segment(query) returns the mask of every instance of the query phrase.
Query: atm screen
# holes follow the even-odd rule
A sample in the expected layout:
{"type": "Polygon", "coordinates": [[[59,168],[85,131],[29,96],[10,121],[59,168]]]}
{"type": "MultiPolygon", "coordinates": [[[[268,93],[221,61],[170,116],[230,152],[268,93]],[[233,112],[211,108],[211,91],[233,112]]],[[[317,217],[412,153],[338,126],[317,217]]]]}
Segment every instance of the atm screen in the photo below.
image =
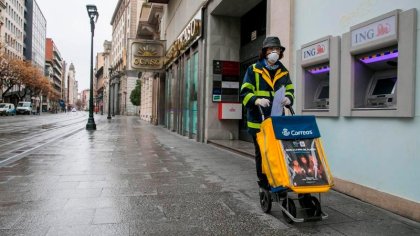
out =
{"type": "Polygon", "coordinates": [[[318,99],[325,99],[329,98],[329,86],[326,86],[322,87],[321,91],[318,97],[318,99]]]}
{"type": "Polygon", "coordinates": [[[378,79],[376,84],[372,93],[372,95],[382,95],[391,94],[393,90],[396,83],[397,77],[392,77],[390,78],[378,79]]]}

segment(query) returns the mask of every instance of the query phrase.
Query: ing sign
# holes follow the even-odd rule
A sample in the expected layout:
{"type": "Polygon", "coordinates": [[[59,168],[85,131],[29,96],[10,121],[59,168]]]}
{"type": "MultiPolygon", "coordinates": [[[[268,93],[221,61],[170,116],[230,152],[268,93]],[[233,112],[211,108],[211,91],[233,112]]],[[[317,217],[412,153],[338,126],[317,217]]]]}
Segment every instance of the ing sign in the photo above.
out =
{"type": "Polygon", "coordinates": [[[392,16],[373,23],[363,27],[351,31],[352,43],[352,47],[362,45],[366,43],[370,42],[387,37],[396,35],[396,16],[392,16]]]}

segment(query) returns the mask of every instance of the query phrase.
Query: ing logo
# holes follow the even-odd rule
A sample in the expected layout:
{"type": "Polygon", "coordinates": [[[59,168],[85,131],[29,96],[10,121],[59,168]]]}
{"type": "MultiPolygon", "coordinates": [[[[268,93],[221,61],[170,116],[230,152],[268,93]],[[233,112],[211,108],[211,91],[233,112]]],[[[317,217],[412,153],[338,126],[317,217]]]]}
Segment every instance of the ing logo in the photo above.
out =
{"type": "Polygon", "coordinates": [[[289,129],[284,128],[282,132],[283,135],[285,136],[289,136],[290,135],[290,131],[287,130],[289,129]]]}

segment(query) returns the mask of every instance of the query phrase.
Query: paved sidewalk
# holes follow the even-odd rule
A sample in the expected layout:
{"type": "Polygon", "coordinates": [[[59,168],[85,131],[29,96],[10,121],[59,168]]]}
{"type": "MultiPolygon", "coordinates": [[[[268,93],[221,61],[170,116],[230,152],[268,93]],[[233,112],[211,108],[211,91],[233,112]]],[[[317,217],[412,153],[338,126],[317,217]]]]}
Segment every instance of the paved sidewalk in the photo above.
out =
{"type": "Polygon", "coordinates": [[[208,143],[228,150],[233,151],[239,154],[250,157],[253,159],[255,158],[255,152],[253,143],[240,140],[209,140],[208,143]]]}
{"type": "Polygon", "coordinates": [[[150,125],[141,121],[136,117],[115,117],[110,121],[106,120],[106,116],[96,116],[97,130],[93,132],[84,130],[41,149],[31,152],[27,157],[0,169],[0,235],[420,235],[420,224],[409,220],[331,190],[323,196],[324,211],[330,215],[329,219],[319,222],[303,223],[291,225],[285,222],[278,206],[273,204],[272,214],[265,214],[260,210],[254,163],[252,159],[206,144],[199,143],[173,133],[164,128],[150,125]]]}

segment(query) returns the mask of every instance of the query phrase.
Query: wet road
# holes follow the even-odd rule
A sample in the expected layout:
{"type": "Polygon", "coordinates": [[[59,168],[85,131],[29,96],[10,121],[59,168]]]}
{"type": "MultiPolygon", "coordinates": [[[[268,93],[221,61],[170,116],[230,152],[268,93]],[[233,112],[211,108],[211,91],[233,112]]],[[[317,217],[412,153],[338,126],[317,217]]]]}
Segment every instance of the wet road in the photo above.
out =
{"type": "Polygon", "coordinates": [[[86,122],[86,116],[85,112],[69,112],[71,113],[50,114],[44,112],[42,116],[26,115],[11,116],[5,117],[0,117],[0,166],[2,166],[17,160],[25,155],[26,153],[31,151],[72,133],[82,130],[82,124],[86,122]]]}
{"type": "Polygon", "coordinates": [[[335,192],[331,191],[323,196],[324,210],[331,215],[326,221],[291,225],[286,224],[279,209],[275,204],[271,215],[262,213],[258,200],[254,163],[251,159],[182,137],[160,127],[151,126],[133,117],[116,117],[109,122],[105,116],[95,116],[98,131],[85,131],[86,113],[69,113],[38,119],[30,117],[10,121],[0,120],[0,148],[2,152],[0,168],[0,235],[379,235],[420,235],[420,224],[416,223],[335,192]],[[14,151],[4,154],[9,148],[14,151]]]}

